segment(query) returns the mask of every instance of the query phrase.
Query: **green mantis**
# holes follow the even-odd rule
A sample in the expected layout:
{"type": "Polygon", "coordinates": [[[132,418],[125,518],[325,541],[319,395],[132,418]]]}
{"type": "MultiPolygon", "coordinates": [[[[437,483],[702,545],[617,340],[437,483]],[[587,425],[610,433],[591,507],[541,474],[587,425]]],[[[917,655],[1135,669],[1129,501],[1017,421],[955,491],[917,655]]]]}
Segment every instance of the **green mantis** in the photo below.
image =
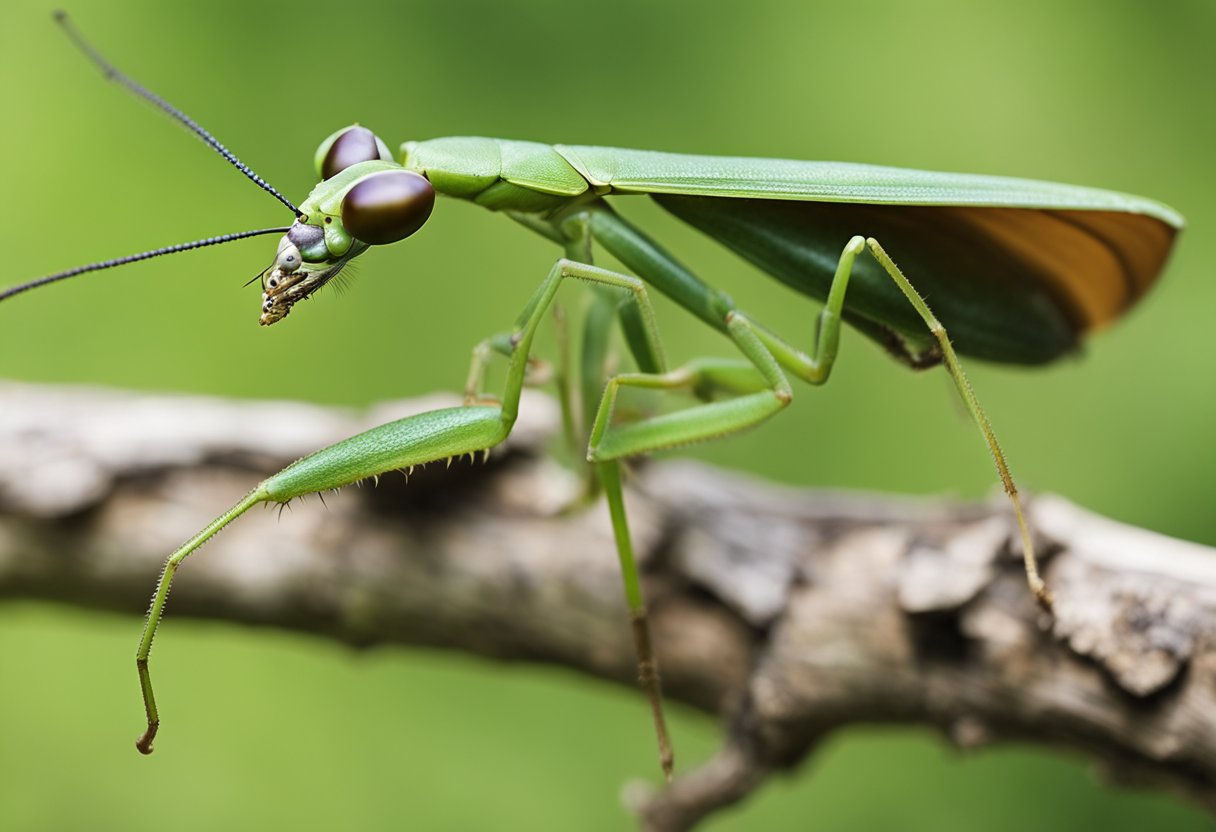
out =
{"type": "MultiPolygon", "coordinates": [[[[580,441],[613,518],[642,681],[653,709],[663,768],[670,775],[673,757],[662,715],[660,686],[621,493],[621,459],[733,433],[776,416],[794,395],[789,376],[817,385],[826,382],[836,361],[841,323],[847,320],[912,367],[944,363],[992,454],[1018,521],[1029,583],[1040,604],[1050,607],[1013,482],[991,427],[964,375],[957,355],[1022,364],[1045,363],[1070,352],[1085,332],[1109,322],[1138,299],[1161,271],[1182,218],[1158,202],[1102,191],[1036,182],[835,164],[704,157],[478,138],[454,138],[405,143],[398,154],[364,128],[345,128],[327,139],[316,153],[320,183],[298,207],[291,227],[250,232],[173,247],[181,250],[265,232],[283,235],[273,262],[262,275],[261,323],[275,324],[373,246],[394,243],[421,229],[439,198],[464,199],[505,215],[553,242],[563,256],[549,271],[509,331],[489,336],[475,353],[464,406],[390,423],[308,456],[264,482],[171,555],[155,596],[136,659],[149,725],[137,745],[149,752],[160,721],[149,670],[150,647],[178,564],[251,506],[336,488],[393,470],[490,449],[510,434],[537,332],[567,283],[592,284],[594,303],[583,326],[581,377],[562,392],[580,441]],[[766,273],[825,303],[809,351],[770,331],[614,210],[614,200],[643,195],[738,252],[766,273]],[[661,291],[724,337],[738,356],[669,366],[648,294],[661,291]],[[623,388],[692,393],[702,401],[688,408],[623,420],[615,407],[623,388]],[[605,357],[617,325],[637,371],[608,376],[605,357]],[[507,381],[494,399],[483,390],[486,365],[498,355],[507,361],[507,381]],[[631,273],[610,272],[591,262],[597,247],[613,254],[631,273]]],[[[0,299],[67,276],[171,252],[158,250],[56,275],[0,293],[0,299]]],[[[114,79],[130,83],[85,47],[114,79]]],[[[277,197],[278,193],[237,163],[252,178],[277,197]]]]}

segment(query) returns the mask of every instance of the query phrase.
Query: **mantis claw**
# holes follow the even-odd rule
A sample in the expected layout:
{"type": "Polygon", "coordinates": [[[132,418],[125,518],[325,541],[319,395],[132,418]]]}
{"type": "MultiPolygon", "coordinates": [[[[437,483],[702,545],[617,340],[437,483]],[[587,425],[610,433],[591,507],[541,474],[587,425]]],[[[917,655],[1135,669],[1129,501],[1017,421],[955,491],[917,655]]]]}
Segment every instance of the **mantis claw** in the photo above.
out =
{"type": "Polygon", "coordinates": [[[144,755],[150,755],[153,751],[153,742],[159,726],[159,722],[150,722],[147,729],[136,741],[135,745],[139,752],[144,755]]]}

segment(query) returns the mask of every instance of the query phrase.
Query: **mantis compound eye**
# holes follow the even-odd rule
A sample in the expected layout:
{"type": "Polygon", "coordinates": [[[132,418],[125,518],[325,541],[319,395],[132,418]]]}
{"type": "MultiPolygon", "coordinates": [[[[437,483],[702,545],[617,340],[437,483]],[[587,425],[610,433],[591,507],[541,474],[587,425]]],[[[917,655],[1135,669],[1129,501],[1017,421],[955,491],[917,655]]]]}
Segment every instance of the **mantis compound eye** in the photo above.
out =
{"type": "Polygon", "coordinates": [[[430,182],[419,174],[404,170],[389,170],[372,174],[362,179],[349,190],[342,202],[342,222],[347,232],[356,239],[371,245],[383,245],[401,240],[417,231],[429,217],[434,206],[435,194],[430,182]]]}
{"type": "Polygon", "coordinates": [[[323,180],[329,179],[345,169],[360,162],[376,160],[393,161],[393,157],[387,145],[371,131],[359,125],[353,125],[336,132],[323,141],[318,149],[315,161],[318,174],[323,180]]]}

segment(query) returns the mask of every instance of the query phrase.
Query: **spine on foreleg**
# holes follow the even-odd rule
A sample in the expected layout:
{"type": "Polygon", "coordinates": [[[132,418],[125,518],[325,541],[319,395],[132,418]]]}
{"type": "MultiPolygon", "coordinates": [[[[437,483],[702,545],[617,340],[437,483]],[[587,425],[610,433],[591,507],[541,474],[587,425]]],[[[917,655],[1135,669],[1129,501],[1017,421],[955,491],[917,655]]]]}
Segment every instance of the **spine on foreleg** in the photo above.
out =
{"type": "Polygon", "coordinates": [[[511,425],[504,420],[501,408],[494,406],[468,406],[431,411],[381,425],[306,456],[266,480],[262,486],[270,499],[283,502],[305,494],[339,488],[386,472],[485,450],[501,442],[509,432],[511,425]]]}

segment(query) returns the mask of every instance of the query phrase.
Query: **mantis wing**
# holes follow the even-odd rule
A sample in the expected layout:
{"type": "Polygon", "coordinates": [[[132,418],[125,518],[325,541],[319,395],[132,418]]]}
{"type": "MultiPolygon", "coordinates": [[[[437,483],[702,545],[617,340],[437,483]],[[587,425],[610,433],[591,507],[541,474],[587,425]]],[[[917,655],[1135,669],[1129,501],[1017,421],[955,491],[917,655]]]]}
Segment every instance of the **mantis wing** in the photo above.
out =
{"type": "MultiPolygon", "coordinates": [[[[611,148],[561,145],[556,148],[600,193],[650,194],[667,210],[728,246],[769,273],[804,293],[823,298],[841,246],[853,233],[876,237],[900,260],[957,339],[960,351],[990,360],[1041,364],[1071,350],[1080,335],[1109,323],[1137,301],[1159,276],[1183,220],[1176,211],[1156,201],[1111,191],[1014,178],[923,171],[845,163],[699,156],[611,148]]],[[[850,312],[879,326],[913,334],[919,324],[878,274],[849,293],[850,312]]]]}

